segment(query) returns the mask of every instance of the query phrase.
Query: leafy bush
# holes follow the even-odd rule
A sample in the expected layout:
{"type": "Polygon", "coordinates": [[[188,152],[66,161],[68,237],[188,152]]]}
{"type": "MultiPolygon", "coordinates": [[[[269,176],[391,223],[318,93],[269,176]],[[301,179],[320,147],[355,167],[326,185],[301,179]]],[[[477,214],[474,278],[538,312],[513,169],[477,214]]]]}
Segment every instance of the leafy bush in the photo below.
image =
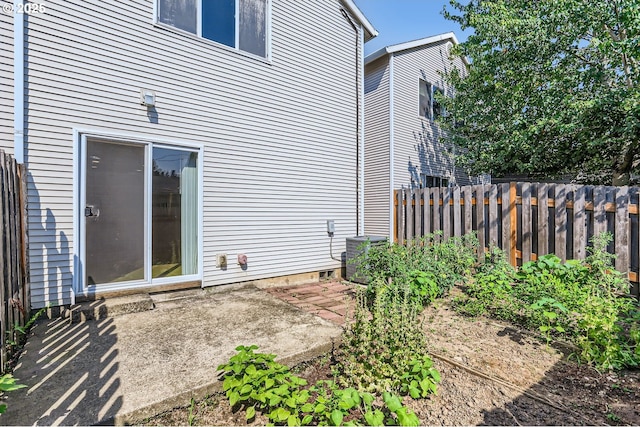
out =
{"type": "Polygon", "coordinates": [[[463,313],[475,315],[487,313],[498,318],[516,322],[526,327],[539,329],[548,342],[554,337],[566,337],[580,348],[575,355],[579,360],[607,369],[640,366],[640,329],[639,324],[640,316],[637,303],[626,295],[629,290],[629,282],[613,268],[613,256],[605,251],[612,235],[605,234],[593,238],[589,256],[584,261],[570,260],[564,263],[554,254],[542,256],[537,260],[526,263],[516,272],[497,251],[491,259],[480,267],[473,280],[467,288],[465,297],[456,300],[456,309],[463,313]]]}
{"type": "Polygon", "coordinates": [[[434,368],[426,350],[426,340],[418,314],[418,307],[410,300],[409,293],[399,285],[379,285],[371,311],[369,311],[363,293],[358,294],[354,320],[344,333],[342,346],[336,352],[337,365],[336,370],[340,384],[371,392],[381,392],[388,391],[401,394],[408,394],[415,398],[421,398],[436,392],[436,385],[440,380],[440,374],[434,368]]]}
{"type": "MultiPolygon", "coordinates": [[[[0,377],[0,396],[6,392],[13,391],[27,386],[20,384],[16,384],[15,378],[10,374],[5,374],[0,377]]],[[[5,413],[7,409],[7,405],[3,403],[0,403],[0,414],[5,413]]]]}
{"type": "Polygon", "coordinates": [[[358,276],[369,278],[368,295],[368,301],[372,302],[379,286],[387,286],[390,280],[400,289],[407,289],[410,299],[418,305],[425,306],[432,302],[435,298],[443,296],[455,285],[467,277],[476,261],[476,254],[478,243],[474,233],[460,237],[453,237],[443,241],[441,237],[442,232],[438,232],[410,242],[406,246],[387,242],[371,246],[356,259],[359,266],[358,276]]]}
{"type": "Polygon", "coordinates": [[[353,388],[340,388],[334,381],[322,380],[306,389],[307,381],[290,373],[289,368],[276,362],[273,354],[254,353],[258,346],[252,345],[236,347],[237,354],[231,357],[228,363],[220,365],[217,369],[223,371],[223,388],[231,406],[244,406],[247,420],[254,419],[257,411],[267,414],[269,420],[275,424],[300,425],[361,425],[363,421],[370,425],[391,425],[416,426],[420,423],[416,415],[403,406],[399,398],[391,393],[383,393],[382,398],[384,405],[378,403],[372,394],[359,391],[353,388]]]}

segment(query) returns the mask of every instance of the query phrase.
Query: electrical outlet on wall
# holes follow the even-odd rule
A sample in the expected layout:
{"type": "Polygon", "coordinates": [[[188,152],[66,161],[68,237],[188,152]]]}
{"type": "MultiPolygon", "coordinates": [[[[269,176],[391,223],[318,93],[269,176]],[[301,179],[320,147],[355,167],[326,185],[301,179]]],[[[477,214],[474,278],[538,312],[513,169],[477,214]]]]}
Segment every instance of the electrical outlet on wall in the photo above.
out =
{"type": "Polygon", "coordinates": [[[217,254],[216,257],[216,267],[219,268],[226,268],[227,266],[227,255],[225,254],[217,254]]]}

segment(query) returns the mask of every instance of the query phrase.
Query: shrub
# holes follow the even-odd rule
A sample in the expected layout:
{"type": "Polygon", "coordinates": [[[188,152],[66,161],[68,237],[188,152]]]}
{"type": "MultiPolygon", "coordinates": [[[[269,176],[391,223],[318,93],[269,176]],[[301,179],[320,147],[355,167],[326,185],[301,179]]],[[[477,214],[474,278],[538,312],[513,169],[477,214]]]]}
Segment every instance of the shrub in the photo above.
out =
{"type": "Polygon", "coordinates": [[[337,365],[336,370],[340,384],[371,392],[391,392],[410,395],[414,398],[422,398],[436,392],[436,385],[440,380],[440,375],[434,368],[426,350],[426,340],[418,314],[418,308],[410,299],[404,285],[380,285],[376,294],[371,311],[368,310],[365,297],[362,293],[358,294],[354,320],[344,333],[342,346],[336,352],[337,365]]]}
{"type": "Polygon", "coordinates": [[[498,253],[491,260],[480,267],[474,279],[467,288],[465,297],[456,300],[455,309],[467,314],[480,314],[487,313],[498,318],[516,322],[526,327],[539,329],[548,341],[553,337],[564,337],[577,345],[579,349],[574,355],[580,360],[604,369],[640,366],[640,329],[639,324],[640,316],[637,303],[626,295],[629,290],[629,282],[613,268],[613,256],[605,251],[612,235],[606,233],[593,238],[589,256],[584,261],[570,260],[564,263],[554,254],[542,256],[538,260],[525,263],[516,273],[498,253]]]}
{"type": "Polygon", "coordinates": [[[447,294],[452,287],[467,277],[475,263],[478,243],[474,234],[450,238],[443,241],[440,232],[409,242],[406,246],[387,242],[379,245],[373,245],[356,260],[359,266],[358,276],[369,278],[368,293],[368,302],[372,302],[378,287],[386,287],[391,280],[398,289],[406,289],[409,293],[409,299],[421,306],[429,304],[436,298],[447,294]]]}

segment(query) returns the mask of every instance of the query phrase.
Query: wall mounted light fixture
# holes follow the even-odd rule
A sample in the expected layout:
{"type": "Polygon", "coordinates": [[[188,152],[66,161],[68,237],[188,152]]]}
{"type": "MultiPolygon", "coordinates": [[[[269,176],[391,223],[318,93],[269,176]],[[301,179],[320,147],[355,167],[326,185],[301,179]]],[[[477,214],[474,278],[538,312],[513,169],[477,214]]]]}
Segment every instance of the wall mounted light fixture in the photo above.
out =
{"type": "Polygon", "coordinates": [[[154,91],[143,89],[141,89],[140,96],[140,102],[141,104],[146,106],[147,107],[154,107],[156,103],[156,94],[154,91]]]}

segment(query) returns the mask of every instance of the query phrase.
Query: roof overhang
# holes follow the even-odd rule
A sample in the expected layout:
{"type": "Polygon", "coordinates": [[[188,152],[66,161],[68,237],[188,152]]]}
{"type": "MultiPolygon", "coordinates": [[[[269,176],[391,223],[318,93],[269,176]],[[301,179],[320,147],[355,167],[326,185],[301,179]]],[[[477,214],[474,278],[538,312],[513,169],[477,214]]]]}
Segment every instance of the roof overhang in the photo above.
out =
{"type": "MultiPolygon", "coordinates": [[[[365,57],[365,64],[370,63],[384,56],[398,52],[439,42],[446,40],[450,40],[455,45],[459,44],[457,38],[453,32],[449,32],[437,35],[389,46],[382,48],[370,54],[365,57]]],[[[467,57],[462,57],[463,61],[468,65],[467,57]]]]}
{"type": "Polygon", "coordinates": [[[366,42],[374,38],[379,34],[378,32],[352,0],[340,0],[350,14],[356,19],[358,20],[364,29],[365,33],[364,41],[366,42]]]}

